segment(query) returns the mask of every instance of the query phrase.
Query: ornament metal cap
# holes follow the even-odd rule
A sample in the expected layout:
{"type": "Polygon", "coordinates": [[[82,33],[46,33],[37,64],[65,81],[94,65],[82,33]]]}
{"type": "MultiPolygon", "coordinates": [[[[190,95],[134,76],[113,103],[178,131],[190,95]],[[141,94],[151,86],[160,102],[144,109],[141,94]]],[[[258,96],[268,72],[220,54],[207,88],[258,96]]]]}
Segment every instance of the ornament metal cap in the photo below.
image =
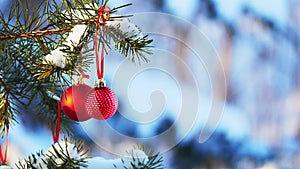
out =
{"type": "Polygon", "coordinates": [[[101,88],[106,87],[106,81],[104,79],[100,79],[96,81],[95,86],[97,88],[101,88]]]}

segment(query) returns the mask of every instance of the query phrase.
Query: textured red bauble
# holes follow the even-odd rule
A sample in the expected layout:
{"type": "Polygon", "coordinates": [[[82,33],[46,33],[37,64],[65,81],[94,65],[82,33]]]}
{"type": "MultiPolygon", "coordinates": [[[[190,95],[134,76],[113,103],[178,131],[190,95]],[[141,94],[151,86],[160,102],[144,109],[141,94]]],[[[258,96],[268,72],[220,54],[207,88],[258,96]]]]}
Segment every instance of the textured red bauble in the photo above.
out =
{"type": "Polygon", "coordinates": [[[115,113],[117,109],[118,105],[118,99],[117,97],[112,90],[106,87],[97,87],[93,89],[95,90],[90,91],[86,98],[86,102],[85,106],[88,113],[91,117],[100,120],[104,120],[109,118],[113,116],[115,113]]]}
{"type": "Polygon", "coordinates": [[[66,89],[65,93],[63,93],[61,101],[63,111],[71,120],[82,122],[80,121],[85,121],[91,118],[87,112],[85,108],[85,99],[87,95],[92,89],[90,86],[83,84],[77,84],[79,85],[74,85],[66,89]]]}

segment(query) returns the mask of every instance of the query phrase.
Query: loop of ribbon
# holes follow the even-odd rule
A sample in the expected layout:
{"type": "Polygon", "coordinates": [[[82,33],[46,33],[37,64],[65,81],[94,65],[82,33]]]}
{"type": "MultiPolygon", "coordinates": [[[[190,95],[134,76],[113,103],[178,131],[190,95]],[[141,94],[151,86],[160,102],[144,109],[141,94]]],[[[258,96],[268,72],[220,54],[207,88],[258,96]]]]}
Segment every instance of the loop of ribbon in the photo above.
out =
{"type": "Polygon", "coordinates": [[[96,29],[94,41],[95,51],[96,59],[96,63],[97,73],[98,79],[102,79],[104,75],[104,57],[105,51],[104,44],[103,42],[101,53],[101,60],[99,57],[99,50],[98,45],[99,47],[98,37],[99,25],[101,18],[103,22],[102,31],[102,35],[103,39],[106,33],[106,29],[105,25],[108,18],[109,18],[109,14],[105,12],[108,12],[112,10],[109,7],[105,6],[99,8],[98,15],[96,22],[96,29]]]}
{"type": "Polygon", "coordinates": [[[60,134],[60,130],[61,116],[60,102],[58,100],[56,101],[57,103],[57,122],[56,127],[56,131],[54,134],[54,128],[52,125],[52,136],[54,143],[57,143],[59,139],[60,134]]]}
{"type": "MultiPolygon", "coordinates": [[[[96,24],[96,29],[94,41],[95,50],[96,58],[96,62],[98,79],[102,79],[104,75],[104,59],[105,49],[103,44],[102,46],[101,57],[101,61],[99,58],[99,47],[98,49],[99,44],[98,39],[98,35],[100,19],[103,19],[102,36],[103,37],[105,36],[106,30],[105,24],[109,16],[104,16],[106,12],[112,11],[111,10],[109,7],[105,6],[101,7],[100,6],[97,19],[96,24]]],[[[52,125],[52,136],[54,143],[57,143],[59,139],[60,132],[61,114],[60,103],[57,99],[57,117],[56,132],[54,132],[54,128],[52,125]]],[[[79,69],[80,73],[83,78],[89,78],[89,76],[83,73],[82,68],[79,69]]],[[[2,156],[2,150],[1,152],[1,158],[2,156]]],[[[1,151],[1,146],[0,149],[1,151]]]]}
{"type": "Polygon", "coordinates": [[[0,159],[2,163],[6,163],[7,161],[8,146],[8,140],[9,126],[7,126],[6,137],[5,145],[4,156],[2,150],[2,145],[0,145],[0,159]]]}

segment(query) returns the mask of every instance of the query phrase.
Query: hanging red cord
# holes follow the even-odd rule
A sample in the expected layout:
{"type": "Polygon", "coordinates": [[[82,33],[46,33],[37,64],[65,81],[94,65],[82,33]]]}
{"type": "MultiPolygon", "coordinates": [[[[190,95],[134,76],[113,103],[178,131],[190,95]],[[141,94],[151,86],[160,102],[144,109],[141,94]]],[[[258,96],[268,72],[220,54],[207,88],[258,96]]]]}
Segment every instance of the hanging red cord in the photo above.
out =
{"type": "Polygon", "coordinates": [[[109,7],[105,6],[99,8],[98,15],[96,23],[96,29],[94,41],[95,50],[96,58],[96,63],[97,73],[98,79],[102,79],[104,75],[104,57],[105,51],[104,44],[102,45],[101,56],[101,60],[99,57],[99,50],[98,45],[99,47],[98,37],[99,25],[101,17],[102,17],[103,21],[102,32],[103,39],[106,33],[106,29],[105,25],[107,20],[109,16],[110,15],[106,16],[105,17],[105,13],[111,11],[111,10],[109,7]]]}
{"type": "Polygon", "coordinates": [[[0,159],[2,163],[6,163],[7,162],[7,158],[8,146],[8,140],[9,126],[7,126],[6,136],[5,147],[4,156],[2,150],[2,145],[0,145],[0,159]]]}
{"type": "Polygon", "coordinates": [[[54,134],[54,128],[52,125],[52,136],[54,143],[57,143],[59,139],[60,134],[60,130],[61,116],[60,102],[58,100],[56,101],[57,103],[57,122],[56,127],[56,131],[54,134]]]}

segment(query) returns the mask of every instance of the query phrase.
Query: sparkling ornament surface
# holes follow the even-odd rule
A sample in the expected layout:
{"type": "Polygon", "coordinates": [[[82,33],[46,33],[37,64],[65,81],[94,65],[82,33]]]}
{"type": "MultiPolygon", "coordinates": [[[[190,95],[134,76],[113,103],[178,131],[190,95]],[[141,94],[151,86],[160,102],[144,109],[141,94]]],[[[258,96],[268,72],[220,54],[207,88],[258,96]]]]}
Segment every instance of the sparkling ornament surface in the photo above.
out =
{"type": "Polygon", "coordinates": [[[117,97],[112,90],[106,87],[96,87],[95,89],[90,92],[86,98],[86,102],[85,106],[88,113],[91,117],[100,120],[104,120],[109,118],[113,116],[115,113],[117,109],[118,105],[118,101],[117,97]]]}
{"type": "Polygon", "coordinates": [[[75,85],[68,88],[62,96],[61,102],[64,113],[72,120],[82,122],[80,121],[85,121],[91,118],[87,112],[85,108],[85,99],[87,95],[92,89],[90,86],[83,84],[78,84],[80,85],[75,85]]]}

